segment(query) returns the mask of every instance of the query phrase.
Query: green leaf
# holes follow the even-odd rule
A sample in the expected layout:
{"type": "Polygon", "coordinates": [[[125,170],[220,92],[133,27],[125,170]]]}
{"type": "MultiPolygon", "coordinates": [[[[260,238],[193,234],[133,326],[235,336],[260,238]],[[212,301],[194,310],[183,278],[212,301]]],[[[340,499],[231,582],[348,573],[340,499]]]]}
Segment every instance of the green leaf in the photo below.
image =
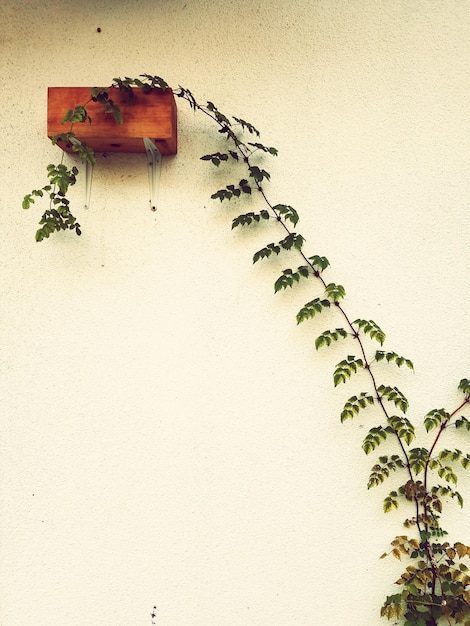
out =
{"type": "Polygon", "coordinates": [[[78,153],[78,156],[83,160],[93,165],[96,163],[95,153],[93,149],[86,144],[86,143],[79,140],[74,136],[70,136],[70,142],[72,145],[72,150],[78,153]]]}
{"type": "Polygon", "coordinates": [[[231,123],[227,117],[222,113],[218,110],[218,109],[212,102],[208,101],[207,104],[207,110],[213,113],[215,118],[217,122],[225,127],[231,126],[231,123]]]}
{"type": "Polygon", "coordinates": [[[73,109],[69,109],[66,113],[62,120],[61,119],[61,124],[65,124],[67,122],[71,121],[74,112],[73,109]]]}
{"type": "MultiPolygon", "coordinates": [[[[221,134],[225,134],[227,135],[226,139],[232,141],[235,145],[235,147],[244,146],[244,144],[240,141],[236,135],[227,124],[222,124],[218,132],[221,134]]],[[[218,117],[221,117],[218,115],[214,115],[216,121],[218,117]]]]}
{"type": "Polygon", "coordinates": [[[299,274],[295,274],[291,269],[287,269],[283,270],[283,274],[276,280],[274,287],[275,293],[282,289],[286,289],[288,287],[293,287],[294,281],[298,282],[300,278],[299,274]]]}
{"type": "Polygon", "coordinates": [[[327,296],[331,301],[336,302],[345,297],[345,288],[341,285],[337,285],[334,283],[329,283],[325,288],[325,292],[327,296]]]}
{"type": "Polygon", "coordinates": [[[44,239],[49,237],[53,232],[63,230],[75,230],[77,235],[81,235],[80,226],[76,221],[76,218],[71,214],[68,205],[68,201],[64,198],[57,197],[53,199],[59,201],[54,205],[58,208],[47,209],[43,214],[39,223],[43,226],[36,231],[36,241],[41,241],[44,239]]]}
{"type": "Polygon", "coordinates": [[[369,394],[363,391],[359,396],[353,395],[345,404],[343,410],[341,414],[341,422],[343,422],[347,419],[352,419],[362,409],[374,404],[374,398],[369,394]]]}
{"type": "Polygon", "coordinates": [[[123,125],[123,119],[121,110],[119,106],[113,103],[110,111],[113,115],[115,120],[119,125],[123,125]]]}
{"type": "Polygon", "coordinates": [[[430,489],[430,493],[438,495],[442,497],[451,497],[452,499],[456,499],[460,507],[463,507],[464,500],[461,494],[453,489],[447,485],[435,485],[430,489]]]}
{"type": "Polygon", "coordinates": [[[397,387],[392,387],[388,386],[380,385],[377,390],[379,394],[379,399],[385,398],[389,401],[393,402],[404,414],[407,411],[409,404],[407,399],[397,387]]]}
{"type": "Polygon", "coordinates": [[[393,362],[399,367],[405,364],[409,369],[414,370],[414,367],[412,361],[401,356],[394,352],[376,351],[375,358],[377,362],[379,362],[385,359],[388,363],[393,362]]]}
{"type": "Polygon", "coordinates": [[[238,226],[250,225],[254,222],[259,223],[261,219],[265,219],[265,220],[269,219],[269,213],[263,209],[258,215],[252,212],[245,214],[240,215],[232,220],[232,229],[238,226]]]}
{"type": "Polygon", "coordinates": [[[460,428],[464,428],[468,431],[470,431],[470,420],[463,416],[460,417],[460,418],[456,420],[455,425],[455,426],[458,430],[460,428]]]}
{"type": "Polygon", "coordinates": [[[69,109],[66,113],[64,117],[61,121],[62,125],[68,122],[74,123],[79,122],[91,121],[87,113],[85,106],[76,106],[73,110],[69,109]]]}
{"type": "MultiPolygon", "coordinates": [[[[107,90],[93,88],[91,91],[93,101],[100,103],[103,107],[104,112],[107,114],[112,114],[116,122],[121,126],[123,122],[122,113],[120,107],[110,98],[107,90]]],[[[134,81],[131,79],[122,80],[120,79],[116,79],[119,89],[128,93],[130,98],[132,97],[132,91],[130,86],[134,81]]]]}
{"type": "Polygon", "coordinates": [[[384,499],[383,508],[384,512],[386,513],[391,511],[394,509],[398,509],[399,506],[398,501],[396,496],[396,492],[392,492],[384,499]]]}
{"type": "Polygon", "coordinates": [[[217,153],[208,154],[201,157],[200,156],[200,160],[207,161],[211,161],[214,165],[218,167],[222,161],[227,161],[229,157],[227,153],[215,152],[217,153]]]}
{"type": "Polygon", "coordinates": [[[71,144],[71,138],[76,136],[75,135],[72,131],[68,131],[70,132],[56,134],[51,137],[51,142],[54,146],[55,145],[60,141],[64,143],[65,144],[71,144]]]}
{"type": "Polygon", "coordinates": [[[253,257],[253,264],[260,260],[264,258],[268,258],[273,253],[277,255],[281,252],[281,246],[271,243],[264,248],[256,252],[253,257]]]}
{"type": "Polygon", "coordinates": [[[265,179],[269,180],[270,179],[270,175],[267,171],[256,166],[249,166],[248,169],[250,173],[250,177],[251,177],[258,183],[262,182],[265,179]]]}
{"type": "MultiPolygon", "coordinates": [[[[380,615],[388,619],[399,618],[403,615],[402,596],[401,594],[395,594],[391,596],[387,596],[386,600],[384,604],[381,608],[380,615]]],[[[417,624],[413,624],[413,626],[418,626],[417,624]]]]}
{"type": "Polygon", "coordinates": [[[152,87],[138,78],[135,79],[133,79],[132,84],[133,82],[134,86],[141,89],[145,92],[150,92],[152,87]]]}
{"type": "MultiPolygon", "coordinates": [[[[379,459],[379,463],[376,463],[372,468],[367,485],[368,490],[373,488],[371,487],[377,487],[383,483],[385,479],[389,477],[391,472],[394,472],[398,469],[405,469],[405,464],[401,458],[397,454],[393,454],[391,457],[385,456],[381,456],[379,459]]],[[[395,498],[398,496],[397,491],[392,491],[389,495],[395,498]]]]}
{"type": "MultiPolygon", "coordinates": [[[[271,254],[280,254],[281,249],[288,250],[295,248],[299,250],[303,246],[304,239],[302,236],[295,233],[291,233],[277,244],[271,243],[254,254],[253,259],[253,263],[255,263],[261,259],[265,259],[271,256],[271,254]]],[[[305,265],[298,268],[302,276],[307,277],[309,272],[307,266],[305,265]]],[[[261,214],[264,219],[269,219],[269,213],[266,211],[261,211],[261,214]]]]}
{"type": "Polygon", "coordinates": [[[470,396],[470,380],[465,378],[461,380],[459,384],[458,389],[463,391],[467,396],[470,396]]]}
{"type": "Polygon", "coordinates": [[[147,74],[141,74],[140,77],[145,78],[152,88],[159,91],[163,91],[170,88],[165,80],[158,76],[147,74]]]}
{"type": "Polygon", "coordinates": [[[252,189],[247,180],[243,179],[239,181],[239,187],[243,193],[247,194],[251,194],[252,189]]]}
{"type": "MultiPolygon", "coordinates": [[[[98,101],[101,103],[106,102],[108,99],[108,90],[104,88],[98,87],[91,87],[90,91],[93,101],[98,101]]],[[[114,79],[114,81],[118,80],[120,79],[114,79]]],[[[116,84],[115,86],[120,86],[116,84]]]]}
{"type": "Polygon", "coordinates": [[[315,298],[315,299],[305,304],[296,315],[297,324],[298,324],[308,319],[313,318],[317,314],[322,312],[324,308],[329,308],[331,304],[329,300],[325,299],[315,298]]]}
{"type": "Polygon", "coordinates": [[[274,156],[277,156],[278,152],[276,148],[271,147],[267,147],[260,143],[256,143],[248,142],[248,145],[252,146],[257,149],[261,150],[274,156]]]}
{"type": "Polygon", "coordinates": [[[47,166],[48,176],[52,185],[57,185],[59,192],[64,197],[70,185],[74,185],[76,181],[76,175],[78,174],[78,170],[74,165],[70,170],[62,163],[58,165],[51,164],[47,166]]]}
{"type": "Polygon", "coordinates": [[[320,271],[324,271],[329,265],[329,262],[327,258],[323,256],[315,255],[311,257],[309,257],[309,261],[311,262],[312,266],[320,271]]]}
{"type": "Polygon", "coordinates": [[[289,220],[295,227],[299,221],[299,217],[297,211],[292,207],[288,205],[281,204],[277,204],[277,205],[273,207],[273,211],[280,216],[283,216],[285,220],[289,220]]]}
{"type": "Polygon", "coordinates": [[[334,383],[335,388],[339,383],[345,383],[351,376],[351,375],[364,367],[364,363],[362,359],[352,356],[348,356],[346,359],[337,364],[333,375],[334,383]]]}
{"type": "Polygon", "coordinates": [[[424,420],[424,424],[427,432],[443,424],[447,423],[450,418],[450,414],[444,409],[435,409],[426,414],[424,420]]]}
{"type": "Polygon", "coordinates": [[[428,461],[429,455],[429,451],[425,448],[415,448],[408,451],[409,458],[410,468],[417,474],[424,470],[428,461]]]}
{"type": "Polygon", "coordinates": [[[294,232],[295,233],[290,233],[282,240],[278,243],[286,250],[294,248],[300,251],[302,248],[305,241],[302,235],[298,234],[294,232]]]}
{"type": "Polygon", "coordinates": [[[453,450],[445,449],[440,451],[438,455],[439,460],[444,461],[460,462],[464,469],[468,469],[470,466],[470,454],[464,454],[461,450],[457,449],[453,450]]]}
{"type": "Polygon", "coordinates": [[[457,484],[458,481],[457,476],[451,467],[447,466],[441,466],[437,471],[438,475],[442,478],[448,482],[453,482],[451,483],[457,484]]]}
{"type": "Polygon", "coordinates": [[[22,203],[22,208],[25,209],[29,209],[32,203],[33,204],[35,202],[31,194],[28,194],[24,196],[22,203]]]}
{"type": "Polygon", "coordinates": [[[176,96],[184,99],[187,100],[188,104],[189,104],[191,109],[196,110],[199,106],[191,91],[181,86],[177,87],[179,89],[174,92],[176,96]]]}
{"type": "MultiPolygon", "coordinates": [[[[118,87],[119,91],[129,94],[132,90],[132,85],[134,85],[134,80],[127,77],[123,79],[119,78],[114,79],[114,86],[118,87]]],[[[98,93],[96,95],[97,100],[101,102],[106,102],[108,98],[108,90],[102,90],[98,89],[98,93]],[[104,99],[102,100],[99,99],[104,97],[104,99]]]]}
{"type": "Polygon", "coordinates": [[[258,136],[260,135],[259,131],[251,124],[242,119],[232,116],[235,121],[242,126],[243,129],[248,131],[251,134],[258,136]]]}
{"type": "MultiPolygon", "coordinates": [[[[241,179],[238,186],[232,185],[234,184],[227,185],[225,189],[218,190],[217,192],[211,195],[211,199],[219,199],[221,202],[225,200],[231,200],[233,196],[240,197],[241,193],[251,194],[251,188],[249,185],[247,180],[241,179]]],[[[259,213],[265,219],[269,218],[264,216],[269,216],[268,211],[264,210],[259,213]]],[[[205,155],[212,158],[213,155],[205,155]]]]}
{"type": "Polygon", "coordinates": [[[360,330],[383,345],[386,335],[382,330],[375,322],[371,320],[358,319],[353,322],[354,325],[357,325],[360,330]]]}
{"type": "MultiPolygon", "coordinates": [[[[362,447],[365,453],[368,454],[373,451],[387,438],[387,434],[394,432],[388,427],[378,426],[370,429],[363,442],[362,447]]],[[[388,476],[388,472],[386,475],[388,476]]]]}
{"type": "Polygon", "coordinates": [[[221,202],[225,200],[229,200],[233,197],[233,193],[231,192],[227,189],[222,189],[211,195],[211,199],[219,199],[221,202]]]}
{"type": "Polygon", "coordinates": [[[349,335],[346,330],[342,328],[338,328],[333,331],[329,330],[323,332],[320,336],[316,338],[315,342],[315,346],[317,350],[321,347],[325,345],[329,346],[333,341],[337,341],[341,338],[345,338],[349,335]]]}
{"type": "Polygon", "coordinates": [[[409,446],[415,437],[415,431],[414,427],[410,421],[406,417],[398,416],[392,416],[387,420],[393,430],[399,438],[404,440],[409,446]]]}
{"type": "Polygon", "coordinates": [[[291,269],[285,269],[280,277],[276,281],[274,286],[275,294],[282,289],[286,289],[288,287],[292,287],[294,284],[299,282],[301,277],[308,278],[309,274],[307,266],[302,266],[295,272],[291,269]]]}
{"type": "Polygon", "coordinates": [[[454,462],[462,459],[463,454],[461,450],[457,449],[452,450],[448,449],[442,449],[438,454],[438,458],[441,460],[445,461],[449,460],[454,462]]]}

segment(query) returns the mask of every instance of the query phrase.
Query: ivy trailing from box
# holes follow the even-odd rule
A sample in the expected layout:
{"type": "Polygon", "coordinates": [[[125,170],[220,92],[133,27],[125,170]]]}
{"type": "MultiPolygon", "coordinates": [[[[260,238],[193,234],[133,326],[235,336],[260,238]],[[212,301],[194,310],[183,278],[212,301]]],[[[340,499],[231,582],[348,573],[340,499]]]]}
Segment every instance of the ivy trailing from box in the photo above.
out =
{"type": "MultiPolygon", "coordinates": [[[[64,164],[64,151],[59,165],[49,164],[47,168],[48,183],[41,188],[33,190],[23,198],[22,208],[29,209],[35,202],[35,198],[41,198],[45,196],[49,198],[49,206],[43,214],[39,223],[40,227],[36,232],[36,241],[40,241],[50,236],[53,232],[63,230],[73,230],[77,235],[81,235],[80,225],[70,210],[70,202],[67,197],[70,186],[75,185],[79,171],[75,165],[69,168],[64,164]]],[[[69,145],[82,161],[94,165],[96,161],[94,151],[88,146],[77,138],[73,130],[76,123],[93,123],[86,107],[92,101],[102,104],[105,112],[113,114],[117,124],[123,124],[120,108],[109,97],[107,89],[90,88],[90,100],[67,111],[62,120],[62,124],[69,124],[68,132],[60,133],[52,137],[51,141],[55,145],[59,142],[69,145]]]]}
{"type": "MultiPolygon", "coordinates": [[[[336,312],[340,326],[322,331],[314,341],[317,350],[339,343],[345,345],[345,356],[333,369],[333,386],[350,383],[358,372],[366,372],[369,388],[356,392],[347,399],[340,413],[341,422],[346,422],[367,410],[376,420],[365,436],[362,446],[364,453],[377,455],[368,480],[368,488],[379,487],[393,475],[397,484],[384,499],[383,509],[386,513],[405,505],[408,510],[404,523],[407,533],[393,538],[388,554],[405,561],[406,567],[396,583],[400,591],[387,597],[381,609],[382,616],[405,626],[470,625],[470,571],[468,565],[470,546],[460,542],[450,543],[441,522],[445,499],[451,499],[463,507],[463,496],[456,490],[458,470],[470,468],[470,455],[458,449],[440,447],[444,435],[452,429],[469,433],[470,379],[463,378],[456,387],[460,397],[452,411],[440,408],[430,410],[424,417],[424,427],[431,437],[427,447],[416,446],[415,424],[408,417],[409,401],[401,390],[378,379],[382,368],[378,364],[413,370],[414,366],[410,359],[384,347],[386,334],[376,322],[365,318],[351,319],[344,305],[345,287],[326,278],[330,264],[324,255],[306,253],[304,237],[296,230],[299,220],[297,211],[291,205],[271,202],[265,189],[271,174],[265,169],[264,158],[277,156],[277,150],[259,142],[260,133],[253,125],[241,118],[225,115],[211,101],[200,105],[189,90],[180,86],[173,91],[174,95],[186,101],[192,109],[211,118],[225,147],[201,156],[202,160],[217,168],[229,166],[242,172],[210,197],[222,203],[257,196],[262,209],[239,214],[232,221],[232,228],[251,228],[263,223],[275,223],[283,235],[254,253],[253,264],[289,253],[297,256],[297,263],[283,270],[274,283],[274,292],[280,292],[306,280],[314,281],[317,294],[298,311],[296,318],[298,324],[336,312]],[[386,440],[394,442],[397,450],[392,454],[380,454],[379,447],[386,440]]],[[[23,208],[29,208],[37,197],[48,196],[49,206],[42,216],[35,240],[41,241],[53,232],[68,229],[80,235],[80,226],[70,211],[67,191],[77,180],[78,169],[65,167],[63,154],[60,164],[47,166],[48,183],[24,197],[23,208]]],[[[70,125],[68,131],[52,138],[52,143],[67,142],[83,161],[94,163],[94,152],[74,135],[74,124],[91,123],[85,103],[66,112],[62,123],[70,125]]],[[[112,86],[132,96],[132,88],[165,90],[170,88],[161,77],[145,74],[137,78],[114,79],[112,86]]],[[[123,123],[121,112],[109,97],[108,88],[91,88],[89,101],[100,102],[107,113],[114,115],[117,123],[123,123]]]]}

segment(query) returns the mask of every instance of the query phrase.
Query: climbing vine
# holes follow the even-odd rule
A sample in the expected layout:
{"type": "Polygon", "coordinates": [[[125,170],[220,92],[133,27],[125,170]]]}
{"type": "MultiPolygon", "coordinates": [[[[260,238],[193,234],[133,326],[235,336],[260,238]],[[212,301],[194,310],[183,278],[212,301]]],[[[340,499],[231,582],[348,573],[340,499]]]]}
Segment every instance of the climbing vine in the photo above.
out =
{"type": "MultiPolygon", "coordinates": [[[[470,432],[470,379],[462,378],[458,385],[460,400],[453,409],[434,408],[424,416],[424,426],[430,438],[426,446],[416,446],[415,423],[408,417],[409,403],[402,391],[381,378],[379,363],[410,370],[414,369],[412,360],[384,347],[387,335],[374,320],[350,317],[344,305],[345,287],[328,279],[330,263],[324,255],[306,253],[305,238],[296,231],[300,216],[292,206],[271,201],[265,188],[271,177],[264,164],[264,157],[277,157],[277,150],[260,142],[260,133],[253,125],[241,118],[225,115],[211,101],[201,105],[189,90],[180,86],[172,91],[175,96],[187,102],[191,108],[212,120],[218,133],[225,141],[225,149],[202,155],[202,160],[217,168],[237,165],[244,173],[210,196],[221,203],[257,194],[261,209],[240,214],[232,220],[232,228],[251,228],[263,222],[274,222],[283,235],[254,253],[253,264],[288,253],[298,261],[284,270],[274,283],[275,293],[292,287],[304,280],[314,281],[316,295],[297,312],[297,324],[335,313],[339,327],[322,331],[314,341],[317,350],[339,343],[344,344],[346,356],[333,368],[333,386],[350,383],[356,373],[362,371],[367,374],[368,388],[359,390],[349,397],[339,412],[341,423],[350,420],[367,409],[374,421],[362,443],[363,452],[376,455],[368,481],[369,489],[396,477],[395,485],[382,502],[384,513],[404,506],[406,534],[396,535],[383,557],[390,555],[404,562],[404,570],[397,581],[398,592],[386,597],[380,612],[383,617],[406,626],[470,625],[470,546],[460,542],[450,543],[441,521],[445,502],[450,499],[463,507],[463,497],[457,490],[458,470],[470,468],[470,454],[455,448],[442,447],[446,434],[452,429],[470,432]],[[394,454],[380,454],[380,445],[386,440],[395,442],[394,454]]],[[[77,181],[78,167],[67,168],[63,155],[59,165],[47,165],[48,183],[25,196],[22,207],[28,210],[36,198],[49,197],[49,205],[41,218],[36,240],[41,241],[57,231],[70,229],[80,236],[80,226],[70,209],[67,192],[77,181]]],[[[90,101],[99,102],[118,124],[123,124],[121,111],[109,96],[109,88],[91,88],[88,102],[67,111],[62,121],[69,126],[68,130],[52,138],[53,143],[66,142],[83,161],[95,163],[94,151],[75,136],[74,128],[77,123],[92,123],[86,109],[90,101]]],[[[145,74],[136,79],[116,77],[111,86],[132,96],[132,88],[164,90],[171,88],[159,77],[145,74]]]]}

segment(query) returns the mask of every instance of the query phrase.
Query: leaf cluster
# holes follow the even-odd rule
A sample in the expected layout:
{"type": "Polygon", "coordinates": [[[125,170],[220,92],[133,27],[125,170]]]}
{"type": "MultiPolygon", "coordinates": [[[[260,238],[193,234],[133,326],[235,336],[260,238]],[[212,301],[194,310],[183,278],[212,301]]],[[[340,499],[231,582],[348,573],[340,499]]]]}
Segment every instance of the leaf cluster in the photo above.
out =
{"type": "Polygon", "coordinates": [[[334,283],[330,283],[325,286],[325,292],[327,296],[332,302],[336,303],[341,299],[345,297],[345,290],[342,285],[338,285],[334,283]]]}
{"type": "Polygon", "coordinates": [[[323,312],[327,308],[329,308],[331,304],[330,300],[324,298],[322,299],[317,297],[305,304],[296,315],[297,324],[314,317],[318,314],[323,312]]]}
{"type": "Polygon", "coordinates": [[[120,91],[131,94],[133,87],[141,89],[146,93],[147,93],[153,90],[162,91],[169,89],[169,86],[165,80],[158,76],[147,74],[142,74],[137,78],[133,78],[127,77],[123,78],[114,78],[112,84],[113,87],[117,87],[120,91]]]}
{"type": "Polygon", "coordinates": [[[336,342],[341,338],[346,338],[348,335],[347,331],[343,328],[337,328],[333,331],[329,330],[324,331],[321,335],[316,338],[315,342],[315,346],[317,350],[321,347],[326,345],[327,346],[331,345],[332,342],[336,342]]]}
{"type": "Polygon", "coordinates": [[[91,124],[92,120],[87,111],[86,107],[82,105],[78,105],[73,109],[69,109],[61,121],[62,124],[69,122],[73,124],[77,122],[79,123],[83,123],[87,121],[91,124]]]}
{"type": "Polygon", "coordinates": [[[465,378],[459,382],[458,389],[462,391],[465,395],[467,401],[470,400],[470,380],[465,378]]]}
{"type": "Polygon", "coordinates": [[[310,274],[308,266],[299,266],[295,272],[289,268],[284,270],[279,278],[275,281],[274,288],[275,294],[282,289],[286,289],[288,287],[292,287],[294,284],[299,282],[301,278],[308,278],[310,274]]]}
{"type": "Polygon", "coordinates": [[[251,212],[244,214],[240,215],[233,219],[232,224],[232,229],[239,226],[250,225],[250,224],[259,222],[262,220],[269,220],[270,218],[269,212],[266,210],[261,210],[260,213],[251,212]]]}
{"type": "Polygon", "coordinates": [[[29,209],[35,202],[35,198],[47,196],[50,203],[49,207],[43,214],[39,223],[41,225],[36,234],[36,241],[40,241],[49,237],[52,232],[63,230],[73,230],[77,235],[81,235],[80,225],[70,211],[69,205],[69,201],[66,197],[69,187],[75,184],[78,170],[75,166],[69,169],[63,164],[56,165],[51,164],[47,166],[48,177],[50,182],[42,188],[34,190],[29,194],[24,197],[22,205],[23,209],[29,209]]]}
{"type": "MultiPolygon", "coordinates": [[[[75,135],[73,131],[54,135],[51,139],[52,144],[55,145],[60,142],[64,143],[67,147],[72,149],[73,152],[77,153],[80,159],[93,165],[97,162],[96,161],[94,150],[83,141],[79,140],[75,135]]],[[[78,175],[78,168],[77,173],[78,175]]]]}
{"type": "Polygon", "coordinates": [[[244,130],[259,137],[260,133],[253,125],[246,121],[240,118],[233,116],[232,116],[236,123],[238,123],[243,129],[244,130]]]}
{"type": "MultiPolygon", "coordinates": [[[[206,154],[200,159],[218,168],[223,164],[245,168],[244,178],[215,192],[211,197],[219,202],[251,196],[253,189],[262,192],[257,196],[266,204],[265,208],[240,214],[232,220],[232,228],[277,223],[285,230],[285,237],[279,241],[270,243],[254,253],[253,263],[287,252],[302,256],[301,264],[284,269],[273,285],[275,292],[295,286],[303,279],[315,277],[324,293],[307,302],[296,315],[297,325],[334,307],[343,318],[343,326],[323,331],[315,340],[316,349],[347,339],[354,341],[358,356],[350,353],[336,365],[333,374],[334,387],[347,382],[360,370],[368,375],[372,390],[349,396],[341,413],[341,422],[351,419],[367,408],[382,414],[382,422],[368,429],[361,448],[367,454],[377,451],[385,440],[395,440],[399,454],[380,455],[372,467],[367,485],[369,489],[381,485],[391,476],[402,476],[399,486],[392,489],[382,502],[385,513],[397,509],[401,503],[413,509],[412,517],[404,521],[405,527],[415,529],[420,539],[400,535],[393,540],[391,554],[399,560],[404,556],[412,561],[398,581],[401,591],[386,598],[380,614],[389,619],[404,619],[404,626],[435,626],[440,617],[470,626],[470,579],[467,566],[456,560],[470,556],[470,548],[461,543],[439,543],[433,539],[446,535],[439,522],[444,498],[453,498],[462,506],[463,498],[454,488],[458,480],[456,468],[470,468],[470,455],[456,449],[435,450],[442,433],[452,422],[456,427],[470,431],[470,421],[464,414],[454,420],[456,413],[470,404],[470,379],[464,378],[458,384],[465,400],[452,414],[444,409],[434,409],[425,415],[424,424],[427,432],[436,431],[430,447],[410,447],[416,436],[414,425],[405,415],[410,404],[398,387],[376,383],[375,368],[377,363],[414,370],[413,362],[393,351],[384,349],[386,334],[375,321],[361,317],[351,322],[341,303],[347,293],[341,284],[324,280],[323,273],[329,266],[328,258],[317,255],[307,257],[304,252],[304,237],[292,230],[299,222],[298,212],[289,204],[270,204],[262,186],[272,178],[261,162],[265,156],[277,156],[277,149],[259,142],[259,130],[242,118],[225,115],[211,100],[202,106],[188,89],[180,86],[172,93],[188,102],[191,109],[201,112],[215,122],[227,147],[206,154]],[[370,355],[366,338],[378,342],[381,348],[370,355]],[[400,411],[399,415],[391,414],[390,404],[400,411]]],[[[50,207],[43,215],[36,238],[40,241],[56,230],[69,229],[80,235],[80,226],[70,212],[66,192],[76,182],[77,168],[69,169],[62,164],[48,166],[48,184],[24,197],[23,207],[28,209],[37,197],[49,196],[50,207]]],[[[69,131],[56,136],[52,142],[67,142],[82,160],[94,163],[94,153],[74,136],[73,125],[77,123],[92,123],[85,103],[66,112],[62,122],[71,124],[69,131]]],[[[142,74],[137,78],[115,78],[112,85],[132,99],[134,86],[147,91],[169,89],[168,84],[158,76],[142,74]]],[[[118,123],[123,122],[120,108],[110,99],[108,89],[91,88],[91,100],[100,103],[106,113],[112,114],[118,123]]]]}
{"type": "Polygon", "coordinates": [[[250,195],[252,191],[252,189],[247,179],[241,179],[237,185],[230,184],[226,186],[226,188],[219,190],[210,196],[213,199],[218,199],[222,202],[225,200],[230,200],[235,197],[237,198],[241,196],[242,193],[250,195]]]}
{"type": "Polygon", "coordinates": [[[385,340],[385,334],[379,326],[373,320],[356,319],[352,324],[357,326],[361,331],[377,341],[378,341],[382,346],[385,340]]]}
{"type": "Polygon", "coordinates": [[[341,414],[341,422],[351,419],[360,412],[360,410],[372,405],[376,402],[373,396],[366,392],[362,392],[359,396],[354,395],[348,399],[344,406],[343,410],[341,414]]]}
{"type": "MultiPolygon", "coordinates": [[[[394,352],[387,352],[379,350],[375,354],[375,360],[378,362],[384,360],[388,363],[395,363],[399,367],[406,365],[409,369],[414,370],[414,366],[411,360],[403,357],[394,352]]],[[[380,335],[375,334],[373,338],[377,339],[382,345],[385,339],[385,335],[380,335]]]]}
{"type": "Polygon", "coordinates": [[[383,385],[379,385],[377,389],[379,395],[379,399],[381,400],[385,399],[391,402],[404,413],[406,413],[408,409],[409,403],[407,399],[401,391],[396,387],[387,386],[383,385]]]}
{"type": "Polygon", "coordinates": [[[221,162],[225,162],[229,160],[229,156],[233,158],[234,160],[238,161],[239,157],[238,152],[231,150],[229,150],[228,153],[221,153],[220,151],[200,157],[200,160],[209,161],[218,168],[220,166],[221,162]]]}
{"type": "Polygon", "coordinates": [[[299,216],[296,210],[292,206],[283,204],[278,204],[273,207],[273,210],[279,222],[281,217],[286,220],[290,221],[295,228],[299,220],[299,216]]]}
{"type": "Polygon", "coordinates": [[[273,156],[277,156],[278,155],[278,151],[276,148],[272,147],[268,147],[258,142],[248,142],[248,145],[254,148],[254,151],[259,150],[260,150],[273,156]]]}
{"type": "MultiPolygon", "coordinates": [[[[113,115],[115,120],[119,125],[123,125],[123,119],[120,107],[110,98],[108,89],[95,87],[90,89],[92,102],[96,102],[101,104],[105,113],[113,115]]],[[[132,98],[132,91],[130,87],[126,90],[122,86],[118,88],[122,91],[126,91],[129,96],[130,101],[132,98]]]]}
{"type": "Polygon", "coordinates": [[[356,373],[360,370],[364,368],[364,362],[362,358],[357,358],[353,355],[349,355],[338,364],[337,363],[333,376],[335,388],[338,384],[347,382],[351,375],[356,373]]]}
{"type": "Polygon", "coordinates": [[[453,619],[456,624],[470,625],[470,585],[469,566],[464,562],[470,554],[470,547],[458,542],[452,545],[448,542],[429,544],[425,533],[421,541],[403,536],[396,537],[392,542],[391,554],[400,561],[403,556],[413,559],[395,583],[401,587],[401,592],[387,597],[381,610],[381,615],[389,619],[404,618],[403,626],[426,626],[439,623],[441,618],[448,622],[453,619]],[[433,556],[432,562],[427,558],[430,552],[433,556]]]}

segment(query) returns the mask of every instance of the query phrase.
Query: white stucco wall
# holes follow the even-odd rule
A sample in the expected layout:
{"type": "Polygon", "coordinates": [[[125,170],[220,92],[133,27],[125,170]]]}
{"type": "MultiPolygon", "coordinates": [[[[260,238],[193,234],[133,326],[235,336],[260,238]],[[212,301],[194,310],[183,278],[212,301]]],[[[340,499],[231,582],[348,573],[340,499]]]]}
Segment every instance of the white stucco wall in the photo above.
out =
{"type": "MultiPolygon", "coordinates": [[[[46,138],[46,87],[106,85],[116,76],[155,73],[261,128],[264,143],[278,147],[280,156],[266,167],[271,171],[270,198],[297,208],[308,254],[325,254],[333,265],[328,277],[346,287],[346,307],[351,316],[375,319],[388,334],[387,347],[414,360],[416,373],[399,372],[385,381],[401,386],[411,401],[410,417],[418,421],[429,409],[458,405],[458,380],[470,376],[469,307],[470,3],[457,1],[297,0],[282,2],[163,0],[120,2],[5,0],[0,26],[1,72],[1,267],[2,543],[0,587],[1,626],[150,626],[152,606],[157,605],[157,626],[377,626],[380,605],[400,572],[400,563],[378,559],[394,536],[402,533],[403,511],[383,516],[381,500],[396,483],[368,492],[365,486],[373,459],[364,456],[359,446],[374,417],[340,425],[339,414],[344,402],[366,384],[363,377],[333,390],[332,367],[348,352],[340,346],[316,353],[313,340],[322,331],[342,323],[333,315],[296,327],[295,313],[319,292],[314,283],[274,296],[272,285],[280,270],[297,262],[292,258],[251,266],[252,253],[283,235],[272,226],[258,232],[229,230],[237,208],[209,200],[212,193],[232,179],[198,160],[216,146],[206,124],[179,101],[179,154],[163,163],[158,212],[150,213],[145,156],[112,155],[96,164],[90,210],[83,211],[84,180],[73,191],[83,236],[60,234],[38,245],[33,239],[41,207],[21,211],[22,195],[43,184],[46,164],[60,158],[46,138]]],[[[468,511],[449,506],[446,524],[453,540],[469,542],[468,511]]],[[[461,492],[469,500],[470,485],[462,481],[461,492]]]]}

